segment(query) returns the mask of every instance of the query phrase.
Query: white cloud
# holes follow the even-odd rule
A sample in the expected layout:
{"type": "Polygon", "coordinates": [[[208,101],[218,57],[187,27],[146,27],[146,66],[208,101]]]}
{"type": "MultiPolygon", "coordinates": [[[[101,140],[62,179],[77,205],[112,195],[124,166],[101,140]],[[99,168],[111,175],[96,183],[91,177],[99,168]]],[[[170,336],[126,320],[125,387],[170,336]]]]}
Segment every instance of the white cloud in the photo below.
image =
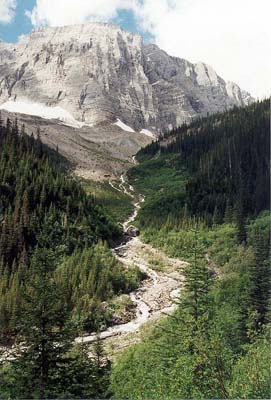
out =
{"type": "Polygon", "coordinates": [[[131,7],[133,0],[37,0],[36,5],[31,12],[27,11],[27,15],[31,18],[32,24],[35,26],[45,24],[52,26],[57,26],[81,23],[91,20],[100,21],[108,21],[117,16],[118,9],[126,9],[131,7]]]}
{"type": "Polygon", "coordinates": [[[16,0],[0,0],[0,23],[10,23],[12,20],[14,16],[16,7],[16,0]]]}
{"type": "Polygon", "coordinates": [[[117,16],[119,9],[125,9],[133,11],[137,19],[140,29],[151,33],[160,47],[172,55],[182,57],[194,62],[203,61],[211,65],[224,79],[234,81],[244,89],[249,91],[258,98],[271,93],[271,32],[269,20],[271,13],[271,0],[261,0],[257,2],[253,0],[98,0],[37,0],[35,8],[28,13],[34,25],[47,24],[53,26],[80,23],[90,20],[108,21],[117,16]]]}

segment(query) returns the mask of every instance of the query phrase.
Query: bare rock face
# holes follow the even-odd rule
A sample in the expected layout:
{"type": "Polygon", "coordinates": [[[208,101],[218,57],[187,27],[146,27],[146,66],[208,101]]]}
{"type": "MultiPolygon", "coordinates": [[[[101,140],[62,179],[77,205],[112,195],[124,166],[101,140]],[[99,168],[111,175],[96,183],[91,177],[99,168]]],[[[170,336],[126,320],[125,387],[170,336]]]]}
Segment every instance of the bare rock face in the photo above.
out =
{"type": "Polygon", "coordinates": [[[192,64],[186,60],[170,56],[155,45],[148,45],[143,48],[145,59],[145,71],[150,83],[152,87],[153,96],[156,100],[156,113],[159,117],[158,127],[164,129],[179,126],[185,121],[187,122],[198,115],[205,116],[209,114],[222,111],[235,105],[240,106],[246,105],[253,101],[252,97],[248,93],[243,91],[234,83],[230,82],[226,82],[220,77],[216,73],[210,66],[203,63],[192,64]]]}
{"type": "Polygon", "coordinates": [[[202,63],[194,64],[182,59],[170,56],[155,45],[144,45],[140,36],[132,34],[113,24],[89,23],[82,25],[78,25],[55,28],[41,28],[21,38],[18,44],[0,43],[0,105],[9,101],[23,101],[41,104],[51,107],[60,107],[68,112],[78,121],[94,125],[106,122],[113,122],[119,119],[137,131],[148,129],[155,132],[177,126],[196,116],[223,110],[234,105],[245,105],[253,100],[248,93],[244,92],[234,83],[226,82],[216,74],[212,68],[202,63]]]}

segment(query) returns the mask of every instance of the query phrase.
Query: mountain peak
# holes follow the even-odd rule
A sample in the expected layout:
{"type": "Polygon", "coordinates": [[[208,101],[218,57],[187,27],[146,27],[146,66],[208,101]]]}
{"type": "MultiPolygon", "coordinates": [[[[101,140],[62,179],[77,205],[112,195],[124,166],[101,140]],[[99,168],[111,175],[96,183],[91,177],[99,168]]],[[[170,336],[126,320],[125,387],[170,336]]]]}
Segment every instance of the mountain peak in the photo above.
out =
{"type": "Polygon", "coordinates": [[[20,41],[24,41],[35,40],[38,38],[46,38],[51,41],[55,41],[60,39],[65,40],[75,39],[81,42],[85,40],[90,35],[95,36],[98,38],[103,35],[110,36],[110,35],[121,34],[125,35],[130,36],[140,37],[140,35],[136,35],[124,29],[118,25],[113,23],[95,22],[87,22],[83,24],[79,24],[59,26],[47,27],[49,26],[41,26],[33,30],[28,34],[21,36],[20,41]]]}
{"type": "Polygon", "coordinates": [[[22,37],[18,44],[10,44],[0,43],[0,59],[2,66],[0,72],[0,105],[12,101],[23,101],[51,107],[59,106],[70,114],[75,120],[90,124],[96,124],[105,121],[115,121],[119,119],[136,130],[147,129],[151,131],[158,131],[177,126],[197,116],[220,111],[235,105],[244,105],[252,99],[235,84],[225,82],[209,65],[202,63],[193,64],[186,60],[171,56],[154,44],[144,45],[141,37],[125,30],[114,24],[90,22],[85,24],[57,27],[41,27],[22,37]]]}

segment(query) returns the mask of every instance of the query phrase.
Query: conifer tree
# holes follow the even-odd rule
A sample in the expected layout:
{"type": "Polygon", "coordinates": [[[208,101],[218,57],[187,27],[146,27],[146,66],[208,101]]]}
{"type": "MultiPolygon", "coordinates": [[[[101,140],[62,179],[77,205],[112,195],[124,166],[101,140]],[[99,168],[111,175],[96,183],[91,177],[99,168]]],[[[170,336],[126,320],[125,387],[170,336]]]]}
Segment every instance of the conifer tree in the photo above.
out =
{"type": "Polygon", "coordinates": [[[247,239],[246,224],[246,219],[244,213],[243,205],[242,202],[239,202],[236,209],[236,214],[237,234],[237,239],[240,244],[245,244],[247,239]]]}
{"type": "Polygon", "coordinates": [[[189,265],[184,268],[183,271],[185,279],[184,284],[186,295],[183,305],[187,307],[192,318],[196,321],[201,317],[207,312],[209,311],[210,300],[209,295],[210,289],[213,283],[214,279],[212,271],[206,266],[206,262],[204,262],[201,258],[202,249],[199,245],[198,240],[198,232],[196,227],[194,231],[194,253],[193,262],[189,265]]]}
{"type": "Polygon", "coordinates": [[[30,397],[35,396],[43,398],[52,396],[55,389],[55,382],[56,376],[61,376],[69,361],[66,357],[67,351],[71,348],[72,340],[72,335],[66,320],[67,317],[61,303],[61,295],[52,278],[52,273],[55,262],[53,252],[42,249],[37,249],[32,260],[30,272],[32,276],[27,285],[23,299],[23,305],[20,332],[21,330],[21,339],[24,344],[19,347],[19,351],[13,363],[12,367],[17,383],[16,390],[18,391],[15,396],[24,397],[30,397]]]}
{"type": "Polygon", "coordinates": [[[22,398],[57,398],[61,397],[96,398],[105,395],[108,383],[105,377],[109,367],[108,363],[101,364],[102,349],[95,350],[97,362],[89,358],[87,349],[81,346],[79,349],[73,348],[76,331],[69,320],[67,311],[63,305],[63,296],[52,275],[55,261],[53,251],[37,248],[33,257],[30,272],[33,277],[28,283],[23,300],[23,319],[21,323],[20,341],[15,359],[11,363],[10,375],[7,382],[14,381],[13,385],[9,388],[11,397],[22,398]]]}
{"type": "Polygon", "coordinates": [[[253,244],[255,257],[255,261],[252,266],[250,270],[250,281],[251,285],[250,290],[250,297],[252,310],[255,312],[254,328],[257,330],[261,328],[268,320],[267,314],[269,310],[270,288],[270,260],[268,259],[269,253],[268,249],[270,248],[268,243],[265,242],[265,238],[259,227],[256,227],[253,237],[253,244]]]}

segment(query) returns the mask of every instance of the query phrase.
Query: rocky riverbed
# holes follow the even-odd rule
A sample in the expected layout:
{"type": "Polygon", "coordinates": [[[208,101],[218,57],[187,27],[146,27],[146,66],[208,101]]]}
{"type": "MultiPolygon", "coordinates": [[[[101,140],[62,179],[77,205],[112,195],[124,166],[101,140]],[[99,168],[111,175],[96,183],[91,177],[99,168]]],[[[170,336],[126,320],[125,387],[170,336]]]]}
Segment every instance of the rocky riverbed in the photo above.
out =
{"type": "MultiPolygon", "coordinates": [[[[137,235],[137,230],[132,224],[136,218],[144,200],[144,196],[140,195],[136,196],[134,192],[134,188],[128,184],[124,175],[122,175],[118,188],[115,183],[111,183],[111,186],[126,193],[134,199],[134,212],[123,224],[123,230],[128,240],[124,243],[112,249],[112,251],[116,258],[126,267],[136,266],[147,275],[147,279],[144,280],[139,288],[134,292],[130,293],[130,298],[134,303],[136,307],[135,317],[129,322],[122,324],[117,324],[107,329],[99,334],[100,339],[107,339],[115,336],[126,335],[137,332],[145,324],[150,321],[155,320],[166,314],[172,313],[177,306],[175,301],[179,294],[182,287],[183,277],[180,270],[188,263],[175,259],[169,258],[162,252],[152,247],[151,245],[143,243],[137,235]],[[161,271],[153,267],[152,262],[153,257],[161,262],[161,271]]],[[[91,343],[97,340],[96,332],[89,335],[78,338],[76,342],[91,343]]]]}

